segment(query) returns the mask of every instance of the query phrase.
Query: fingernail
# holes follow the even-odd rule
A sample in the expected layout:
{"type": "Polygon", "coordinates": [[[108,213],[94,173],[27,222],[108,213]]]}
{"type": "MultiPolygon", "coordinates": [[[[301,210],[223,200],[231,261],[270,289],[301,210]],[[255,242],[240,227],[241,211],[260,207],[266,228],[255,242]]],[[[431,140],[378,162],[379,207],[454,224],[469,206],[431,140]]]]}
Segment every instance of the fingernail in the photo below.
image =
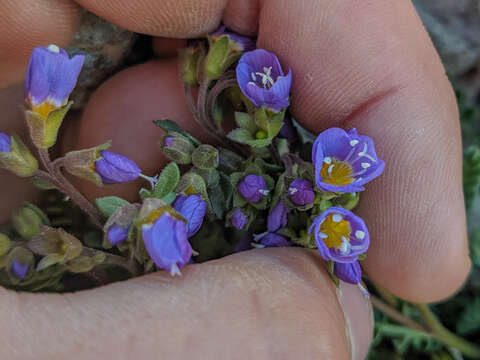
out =
{"type": "Polygon", "coordinates": [[[373,327],[374,323],[372,306],[368,298],[364,296],[358,285],[354,285],[340,281],[340,285],[337,289],[337,296],[344,313],[347,340],[350,345],[351,359],[356,360],[362,360],[366,358],[373,335],[373,327]]]}

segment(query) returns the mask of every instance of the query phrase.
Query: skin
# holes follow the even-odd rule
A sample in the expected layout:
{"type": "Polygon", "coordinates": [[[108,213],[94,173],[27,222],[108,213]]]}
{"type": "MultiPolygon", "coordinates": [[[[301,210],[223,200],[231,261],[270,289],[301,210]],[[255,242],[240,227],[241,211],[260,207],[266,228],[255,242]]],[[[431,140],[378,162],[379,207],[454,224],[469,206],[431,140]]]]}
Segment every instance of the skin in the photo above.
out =
{"type": "MultiPolygon", "coordinates": [[[[77,138],[62,145],[66,149],[95,145],[114,136],[115,149],[135,158],[147,174],[153,174],[163,162],[149,121],[169,116],[196,132],[176,82],[174,60],[167,58],[182,41],[169,39],[194,37],[213,31],[220,22],[243,34],[258,34],[258,46],[277,53],[283,66],[294,70],[292,110],[298,120],[315,133],[331,126],[353,127],[375,139],[377,152],[388,163],[384,175],[367,186],[357,213],[368,223],[372,241],[364,266],[368,276],[379,285],[408,300],[420,302],[438,301],[455,293],[470,270],[461,179],[461,142],[456,101],[439,59],[410,1],[290,0],[224,0],[106,1],[82,0],[77,3],[120,26],[162,38],[155,40],[155,50],[161,59],[131,68],[106,81],[92,98],[79,122],[77,138]],[[132,126],[141,142],[129,142],[132,126]],[[160,81],[139,81],[147,76],[160,81]]],[[[100,358],[103,354],[116,359],[155,358],[190,359],[193,353],[199,358],[258,359],[322,358],[329,359],[364,359],[372,335],[371,309],[357,287],[343,284],[337,291],[329,279],[316,252],[302,249],[264,249],[246,252],[204,264],[185,267],[179,280],[160,273],[84,292],[64,295],[22,294],[0,289],[0,357],[12,359],[71,359],[100,358]]],[[[0,88],[20,82],[32,47],[49,43],[66,44],[77,23],[77,5],[68,1],[39,0],[35,2],[0,0],[3,17],[0,21],[0,52],[9,55],[0,57],[0,88]]],[[[0,220],[7,218],[11,205],[30,195],[32,190],[14,183],[18,180],[2,172],[0,176],[2,205],[0,220]]],[[[14,86],[0,92],[0,102],[7,113],[20,96],[14,86]]],[[[12,112],[1,118],[3,131],[14,131],[21,120],[12,112]]],[[[91,186],[78,184],[89,197],[99,194],[91,186]]],[[[121,194],[129,189],[108,190],[121,194]]]]}

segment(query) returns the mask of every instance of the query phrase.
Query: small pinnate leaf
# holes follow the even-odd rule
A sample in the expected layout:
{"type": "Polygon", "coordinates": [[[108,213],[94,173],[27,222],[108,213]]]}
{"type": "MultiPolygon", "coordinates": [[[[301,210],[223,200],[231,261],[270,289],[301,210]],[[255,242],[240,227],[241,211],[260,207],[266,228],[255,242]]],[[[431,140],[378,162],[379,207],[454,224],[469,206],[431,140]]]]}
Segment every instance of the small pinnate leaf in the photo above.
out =
{"type": "Polygon", "coordinates": [[[151,194],[151,196],[157,198],[162,199],[170,193],[175,189],[179,181],[180,177],[180,171],[177,164],[172,162],[166,166],[162,171],[156,184],[154,189],[151,194]]]}
{"type": "Polygon", "coordinates": [[[114,196],[108,196],[106,197],[98,198],[95,200],[98,208],[102,214],[103,215],[108,218],[109,217],[114,213],[117,209],[130,204],[129,203],[129,202],[121,198],[114,196]]]}

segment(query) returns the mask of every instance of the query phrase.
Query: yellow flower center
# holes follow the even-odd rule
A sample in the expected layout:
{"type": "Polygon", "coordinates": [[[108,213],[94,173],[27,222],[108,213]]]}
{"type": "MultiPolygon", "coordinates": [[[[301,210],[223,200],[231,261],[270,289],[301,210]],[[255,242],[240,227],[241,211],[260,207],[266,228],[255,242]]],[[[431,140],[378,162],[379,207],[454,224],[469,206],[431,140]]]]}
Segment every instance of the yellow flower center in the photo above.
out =
{"type": "Polygon", "coordinates": [[[186,221],[185,220],[185,219],[171,207],[169,206],[165,206],[158,209],[151,211],[149,215],[138,223],[139,226],[146,224],[150,224],[154,222],[159,218],[165,213],[167,213],[172,217],[178,220],[186,221]]]}
{"type": "Polygon", "coordinates": [[[353,174],[353,170],[351,166],[346,162],[338,160],[334,158],[326,157],[323,162],[320,172],[321,177],[323,182],[329,184],[338,186],[347,185],[354,181],[353,174]]]}
{"type": "Polygon", "coordinates": [[[342,243],[349,242],[351,233],[351,229],[350,224],[347,220],[343,219],[342,215],[338,213],[332,213],[327,216],[321,225],[319,235],[322,239],[327,247],[330,248],[335,247],[333,248],[339,249],[342,243]]]}
{"type": "Polygon", "coordinates": [[[53,104],[48,101],[44,101],[44,102],[38,105],[34,106],[32,106],[32,111],[39,114],[43,119],[47,119],[47,118],[51,111],[57,109],[57,106],[53,104]]]}

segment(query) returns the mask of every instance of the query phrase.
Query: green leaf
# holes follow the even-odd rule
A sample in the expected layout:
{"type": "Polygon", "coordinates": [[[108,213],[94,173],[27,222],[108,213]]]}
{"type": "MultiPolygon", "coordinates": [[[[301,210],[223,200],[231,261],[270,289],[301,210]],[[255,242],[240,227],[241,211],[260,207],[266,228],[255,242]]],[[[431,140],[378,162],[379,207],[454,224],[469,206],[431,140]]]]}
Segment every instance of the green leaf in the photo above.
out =
{"type": "Polygon", "coordinates": [[[180,172],[179,168],[177,164],[173,162],[171,162],[163,169],[153,190],[151,195],[156,198],[162,199],[170,193],[175,189],[179,181],[180,177],[180,172]]]}
{"type": "Polygon", "coordinates": [[[141,190],[140,188],[139,195],[142,200],[147,198],[152,197],[151,193],[152,192],[144,188],[142,188],[141,190]]]}
{"type": "Polygon", "coordinates": [[[188,138],[195,146],[199,146],[201,143],[195,138],[191,135],[180,128],[177,124],[177,123],[171,120],[167,119],[162,119],[164,120],[154,120],[153,122],[154,124],[162,129],[167,132],[176,132],[181,134],[188,138]]]}
{"type": "Polygon", "coordinates": [[[238,127],[239,127],[246,130],[251,134],[255,134],[257,127],[254,120],[252,116],[247,113],[241,112],[235,112],[235,121],[238,127]]]}
{"type": "Polygon", "coordinates": [[[175,192],[171,192],[161,199],[164,203],[169,204],[171,204],[176,198],[177,194],[175,192]]]}
{"type": "Polygon", "coordinates": [[[473,334],[480,330],[480,298],[473,298],[472,302],[468,303],[463,311],[460,316],[458,321],[456,325],[457,332],[461,335],[468,335],[473,334]]]}
{"type": "Polygon", "coordinates": [[[117,209],[130,204],[129,202],[121,198],[114,196],[106,196],[108,197],[97,198],[95,201],[98,208],[102,214],[103,215],[108,218],[109,217],[114,213],[117,209]]]}
{"type": "Polygon", "coordinates": [[[237,128],[230,132],[227,136],[230,139],[235,141],[239,143],[246,144],[250,141],[254,140],[254,139],[250,133],[246,130],[241,128],[237,128]]]}

